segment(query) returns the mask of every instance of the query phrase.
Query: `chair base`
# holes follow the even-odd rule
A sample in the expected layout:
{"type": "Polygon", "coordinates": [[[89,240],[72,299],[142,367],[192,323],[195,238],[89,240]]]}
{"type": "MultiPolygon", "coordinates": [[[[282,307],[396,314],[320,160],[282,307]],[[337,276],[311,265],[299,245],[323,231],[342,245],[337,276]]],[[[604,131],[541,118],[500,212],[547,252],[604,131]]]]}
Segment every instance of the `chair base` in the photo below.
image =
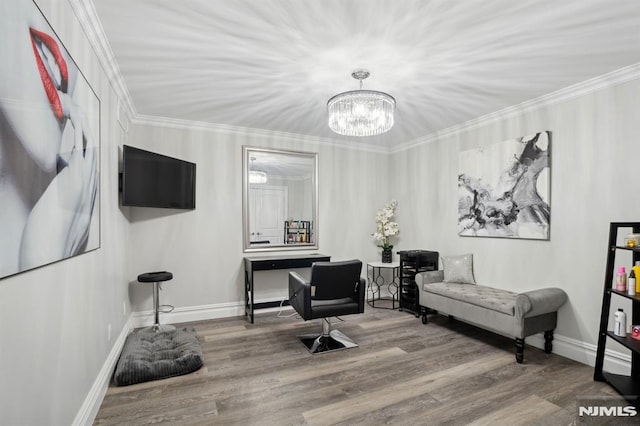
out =
{"type": "Polygon", "coordinates": [[[144,328],[140,330],[141,332],[152,333],[164,332],[176,330],[176,327],[172,325],[165,324],[159,325],[161,324],[153,324],[155,325],[144,328]]]}
{"type": "Polygon", "coordinates": [[[337,350],[353,348],[359,346],[355,342],[338,330],[331,330],[328,335],[322,334],[313,334],[298,336],[299,340],[303,343],[312,354],[322,353],[337,350]]]}

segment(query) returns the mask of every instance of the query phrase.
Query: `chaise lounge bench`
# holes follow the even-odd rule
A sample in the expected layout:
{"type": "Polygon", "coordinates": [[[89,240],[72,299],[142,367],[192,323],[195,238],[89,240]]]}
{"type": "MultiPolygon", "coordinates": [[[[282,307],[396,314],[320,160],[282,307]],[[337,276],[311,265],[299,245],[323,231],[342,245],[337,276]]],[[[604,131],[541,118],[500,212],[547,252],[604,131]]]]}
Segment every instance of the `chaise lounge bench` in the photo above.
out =
{"type": "MultiPolygon", "coordinates": [[[[454,274],[445,278],[447,265],[445,260],[445,270],[423,272],[416,275],[415,280],[418,287],[423,323],[428,324],[427,314],[433,311],[444,313],[463,321],[493,332],[515,338],[516,348],[516,361],[522,364],[524,357],[524,338],[544,331],[545,344],[544,349],[547,354],[552,352],[553,331],[557,322],[557,311],[567,300],[566,292],[558,288],[546,288],[519,293],[474,284],[473,275],[454,274]]],[[[471,267],[469,262],[469,272],[471,267]]]]}

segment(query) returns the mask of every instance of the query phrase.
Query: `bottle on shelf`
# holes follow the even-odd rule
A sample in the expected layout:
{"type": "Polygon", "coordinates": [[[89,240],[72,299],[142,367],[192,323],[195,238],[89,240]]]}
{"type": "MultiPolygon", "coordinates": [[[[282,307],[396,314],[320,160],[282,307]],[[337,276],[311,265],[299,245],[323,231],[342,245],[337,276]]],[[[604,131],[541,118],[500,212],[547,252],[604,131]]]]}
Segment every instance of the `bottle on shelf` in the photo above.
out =
{"type": "Polygon", "coordinates": [[[628,295],[633,296],[636,294],[636,277],[634,269],[632,268],[629,274],[627,286],[628,286],[628,295]]]}
{"type": "Polygon", "coordinates": [[[621,307],[614,315],[615,324],[614,327],[614,335],[621,337],[626,337],[626,315],[621,307]]]}
{"type": "Polygon", "coordinates": [[[640,275],[640,261],[636,261],[634,266],[632,268],[636,277],[636,287],[635,292],[636,294],[640,294],[640,279],[639,281],[640,275]]]}
{"type": "Polygon", "coordinates": [[[616,277],[615,290],[621,292],[626,292],[627,290],[627,281],[626,270],[624,266],[620,266],[617,273],[616,277]]]}
{"type": "Polygon", "coordinates": [[[625,243],[626,247],[631,248],[637,247],[640,246],[640,234],[634,233],[630,234],[625,237],[625,243]]]}

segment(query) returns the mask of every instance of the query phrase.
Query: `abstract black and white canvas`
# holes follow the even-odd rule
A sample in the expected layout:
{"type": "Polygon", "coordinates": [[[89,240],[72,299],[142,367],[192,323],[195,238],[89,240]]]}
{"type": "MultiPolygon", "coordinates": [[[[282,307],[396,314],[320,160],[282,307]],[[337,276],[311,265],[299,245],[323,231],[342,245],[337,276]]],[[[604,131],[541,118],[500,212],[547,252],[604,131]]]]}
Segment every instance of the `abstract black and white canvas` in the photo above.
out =
{"type": "Polygon", "coordinates": [[[100,101],[58,36],[34,2],[22,0],[4,0],[0,12],[0,90],[0,278],[75,256],[100,247],[99,165],[100,139],[100,101]]]}
{"type": "Polygon", "coordinates": [[[534,134],[497,143],[481,148],[459,152],[458,199],[458,233],[462,236],[498,237],[549,240],[550,226],[550,193],[551,131],[543,131],[534,134]]]}

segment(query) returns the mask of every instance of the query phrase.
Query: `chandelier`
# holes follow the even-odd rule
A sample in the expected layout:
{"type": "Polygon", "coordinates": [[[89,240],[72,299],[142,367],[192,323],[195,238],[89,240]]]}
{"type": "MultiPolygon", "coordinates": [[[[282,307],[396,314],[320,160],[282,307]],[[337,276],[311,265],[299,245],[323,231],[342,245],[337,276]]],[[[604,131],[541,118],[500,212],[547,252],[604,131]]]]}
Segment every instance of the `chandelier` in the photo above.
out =
{"type": "Polygon", "coordinates": [[[267,173],[263,171],[258,170],[254,170],[254,163],[256,159],[255,157],[250,157],[249,183],[256,184],[263,184],[267,182],[267,173]]]}
{"type": "Polygon", "coordinates": [[[249,183],[251,183],[262,184],[267,182],[267,175],[265,172],[261,171],[256,171],[253,170],[249,171],[249,183]]]}
{"type": "Polygon", "coordinates": [[[339,134],[349,136],[370,136],[382,134],[390,130],[394,123],[395,99],[387,93],[369,90],[362,90],[363,82],[370,74],[367,70],[356,70],[351,75],[360,82],[360,89],[341,93],[334,96],[328,100],[327,107],[329,118],[328,122],[330,129],[339,134]]]}

